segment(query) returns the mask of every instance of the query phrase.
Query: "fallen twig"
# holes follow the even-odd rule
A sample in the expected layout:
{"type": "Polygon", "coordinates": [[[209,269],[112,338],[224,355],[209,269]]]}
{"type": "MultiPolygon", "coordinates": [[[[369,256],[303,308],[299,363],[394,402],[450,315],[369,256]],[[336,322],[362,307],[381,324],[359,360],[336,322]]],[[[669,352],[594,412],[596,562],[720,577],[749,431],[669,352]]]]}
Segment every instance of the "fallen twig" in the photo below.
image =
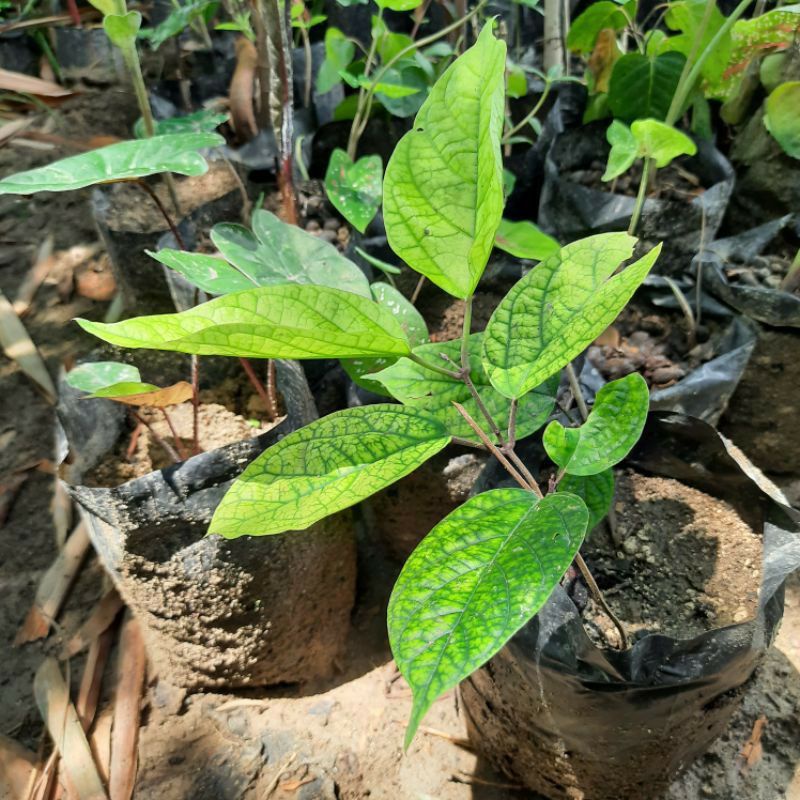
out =
{"type": "Polygon", "coordinates": [[[62,653],[62,658],[69,658],[78,654],[106,631],[112,623],[123,606],[123,602],[116,590],[112,588],[100,600],[89,617],[80,628],[64,646],[62,653]]]}

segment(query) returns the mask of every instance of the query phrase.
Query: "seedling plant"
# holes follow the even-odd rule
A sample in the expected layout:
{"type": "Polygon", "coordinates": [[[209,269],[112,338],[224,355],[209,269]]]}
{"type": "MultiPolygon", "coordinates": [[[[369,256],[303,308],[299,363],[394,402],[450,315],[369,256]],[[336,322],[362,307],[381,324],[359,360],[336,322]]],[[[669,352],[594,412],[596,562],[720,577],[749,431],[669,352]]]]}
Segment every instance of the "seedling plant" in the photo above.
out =
{"type": "MultiPolygon", "coordinates": [[[[483,333],[472,333],[472,300],[501,224],[504,200],[501,143],[504,122],[505,46],[486,24],[475,43],[439,79],[388,163],[384,186],[384,214],[390,247],[412,268],[464,304],[463,336],[450,342],[415,344],[427,336],[355,277],[345,289],[304,255],[288,259],[284,276],[245,289],[240,283],[213,300],[181,313],[140,317],[112,324],[78,320],[83,329],[118,346],[249,358],[340,359],[360,361],[368,378],[400,401],[340,410],[286,436],[251,463],[218,506],[208,532],[231,538],[304,530],[318,520],[351,507],[412,472],[452,442],[490,451],[517,486],[489,490],[474,496],[436,525],[407,561],[393,591],[388,612],[390,642],[398,667],[415,694],[405,743],[409,743],[432,702],[489,659],[540,609],[573,561],[583,571],[591,590],[598,592],[578,551],[588,530],[607,513],[613,490],[612,468],[627,455],[641,434],[648,410],[648,388],[638,373],[605,385],[589,412],[575,380],[572,389],[586,419],[553,418],[560,373],[612,322],[654,265],[659,247],[627,266],[636,240],[626,233],[600,234],[557,249],[517,283],[499,303],[483,333]],[[545,426],[542,443],[554,466],[544,473],[522,461],[515,443],[545,426]]],[[[241,281],[243,263],[258,264],[258,228],[283,224],[273,218],[256,215],[245,256],[222,252],[231,267],[228,277],[241,281]]]]}

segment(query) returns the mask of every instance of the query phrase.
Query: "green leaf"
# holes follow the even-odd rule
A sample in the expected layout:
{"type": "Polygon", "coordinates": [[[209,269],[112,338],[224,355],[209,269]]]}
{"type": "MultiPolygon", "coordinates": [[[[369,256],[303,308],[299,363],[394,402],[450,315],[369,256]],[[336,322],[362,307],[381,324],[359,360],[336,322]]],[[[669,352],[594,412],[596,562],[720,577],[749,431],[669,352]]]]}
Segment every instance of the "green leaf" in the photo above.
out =
{"type": "MultiPolygon", "coordinates": [[[[202,109],[196,112],[181,116],[177,116],[155,121],[155,135],[163,135],[181,133],[212,133],[221,125],[229,119],[229,114],[217,112],[210,109],[202,109]]],[[[147,138],[142,118],[139,118],[134,125],[134,134],[138,139],[147,138]]]]}
{"type": "Polygon", "coordinates": [[[624,233],[606,233],[589,237],[569,244],[540,264],[514,286],[496,308],[487,326],[484,342],[484,365],[495,388],[508,397],[519,398],[557,372],[583,351],[617,316],[649,272],[660,251],[660,245],[650,250],[644,257],[611,278],[616,269],[631,256],[636,239],[624,233]]]}
{"type": "Polygon", "coordinates": [[[786,153],[795,158],[800,158],[800,81],[790,81],[782,84],[769,95],[765,104],[764,122],[767,128],[786,153]]]}
{"type": "Polygon", "coordinates": [[[617,4],[608,0],[591,3],[572,23],[567,38],[567,47],[574,52],[584,55],[592,54],[598,35],[601,30],[609,28],[616,31],[624,28],[627,24],[627,20],[617,4]]]}
{"type": "Polygon", "coordinates": [[[331,26],[325,32],[325,59],[318,73],[316,89],[322,95],[341,83],[340,71],[346,69],[353,59],[355,52],[355,45],[340,29],[331,26]]]}
{"type": "Polygon", "coordinates": [[[640,437],[646,420],[649,406],[649,389],[643,377],[637,373],[631,373],[623,378],[606,384],[597,394],[594,405],[586,422],[578,428],[566,428],[554,419],[544,431],[543,442],[547,454],[558,466],[569,474],[583,476],[594,475],[610,468],[626,457],[640,437]]]}
{"type": "Polygon", "coordinates": [[[118,362],[105,361],[82,364],[69,371],[66,377],[67,384],[76,389],[89,393],[93,393],[116,383],[129,382],[137,382],[141,380],[140,372],[135,366],[118,362]]]}
{"type": "Polygon", "coordinates": [[[191,283],[210,295],[221,295],[253,288],[254,282],[219,257],[197,253],[164,248],[156,252],[145,251],[154,259],[182,275],[191,283]]]}
{"type": "Polygon", "coordinates": [[[402,270],[396,266],[380,259],[372,255],[358,246],[355,247],[355,252],[368,263],[388,276],[402,274],[402,270]]]}
{"type": "Polygon", "coordinates": [[[523,69],[517,65],[509,65],[507,80],[506,94],[509,98],[516,99],[523,97],[527,94],[527,78],[523,69]]]}
{"type": "Polygon", "coordinates": [[[541,261],[558,251],[561,247],[557,240],[542,231],[537,225],[529,221],[513,221],[502,219],[495,235],[495,246],[504,251],[518,258],[541,261]]]}
{"type": "Polygon", "coordinates": [[[198,0],[194,2],[189,2],[172,10],[165,20],[154,28],[143,29],[140,33],[140,38],[148,40],[153,50],[157,49],[168,39],[181,33],[196,19],[203,18],[209,9],[217,5],[216,0],[198,0]]]}
{"type": "Polygon", "coordinates": [[[423,0],[375,0],[377,5],[382,8],[400,12],[413,10],[422,4],[423,0]]]}
{"type": "Polygon", "coordinates": [[[610,124],[606,134],[607,141],[611,145],[606,170],[602,177],[602,181],[610,181],[627,171],[635,161],[638,155],[638,144],[630,128],[618,120],[614,120],[610,124]]]}
{"type": "MultiPolygon", "coordinates": [[[[668,5],[664,21],[671,30],[681,31],[680,35],[670,37],[661,44],[660,52],[675,51],[688,57],[696,45],[697,35],[707,10],[708,0],[672,0],[668,5]]],[[[709,81],[719,80],[729,64],[732,50],[731,32],[727,32],[718,40],[703,64],[701,71],[702,77],[709,81]]],[[[725,22],[725,18],[714,3],[710,16],[707,19],[704,33],[700,41],[698,53],[706,49],[725,22]]]]}
{"type": "Polygon", "coordinates": [[[629,53],[621,57],[615,64],[611,77],[608,98],[609,106],[614,116],[627,121],[650,117],[663,120],[666,116],[681,75],[686,58],[681,53],[669,52],[650,58],[639,53],[629,53]]]}
{"type": "Polygon", "coordinates": [[[136,11],[131,11],[123,15],[113,14],[106,15],[103,20],[103,27],[110,41],[117,47],[123,47],[134,42],[141,26],[142,18],[141,14],[136,11]]]}
{"type": "Polygon", "coordinates": [[[336,288],[370,298],[369,282],[358,266],[344,256],[330,243],[305,231],[296,225],[290,225],[264,209],[257,209],[251,217],[252,232],[243,226],[235,223],[216,224],[211,231],[212,242],[226,259],[256,285],[265,286],[286,283],[311,284],[336,288]]]}
{"type": "Polygon", "coordinates": [[[685,134],[673,127],[655,119],[634,120],[631,126],[631,132],[638,145],[638,154],[642,157],[654,159],[658,168],[662,168],[666,166],[675,158],[681,155],[694,155],[698,151],[695,143],[685,134]]]}
{"type": "Polygon", "coordinates": [[[451,65],[437,82],[416,117],[413,128],[400,140],[388,164],[384,184],[384,216],[390,247],[411,267],[454,296],[465,299],[472,293],[485,267],[502,214],[503,202],[502,161],[500,143],[503,121],[505,44],[493,36],[490,23],[481,32],[477,42],[451,65]]]}
{"type": "MultiPolygon", "coordinates": [[[[401,325],[411,346],[415,347],[428,341],[428,330],[424,319],[414,305],[398,290],[386,283],[377,282],[370,285],[371,291],[375,300],[390,311],[401,325]]],[[[389,396],[382,384],[372,379],[371,375],[395,363],[397,358],[361,358],[341,360],[342,365],[349,376],[356,384],[377,394],[389,396]]]]}
{"type": "Polygon", "coordinates": [[[322,418],[288,435],[253,461],[231,487],[218,507],[210,524],[209,533],[235,538],[244,535],[264,535],[305,529],[320,519],[352,506],[407,475],[445,447],[451,440],[441,424],[417,411],[390,404],[381,404],[343,410],[322,418]]]}
{"type": "Polygon", "coordinates": [[[185,402],[193,397],[193,389],[191,384],[185,381],[181,381],[170,386],[162,388],[152,384],[137,382],[121,382],[99,389],[88,397],[93,398],[106,398],[128,405],[160,408],[185,402]]]}
{"type": "Polygon", "coordinates": [[[133,179],[164,172],[172,172],[192,176],[204,174],[209,167],[199,150],[224,144],[224,138],[216,133],[159,135],[143,140],[124,141],[64,159],[43,167],[15,174],[0,180],[0,194],[30,194],[41,191],[67,191],[101,183],[133,179]]]}
{"type": "Polygon", "coordinates": [[[587,529],[590,531],[596,527],[609,512],[613,500],[615,483],[613,471],[609,469],[592,475],[583,476],[568,474],[564,476],[557,486],[557,492],[565,492],[580,497],[587,507],[589,514],[589,521],[587,529]]]}
{"type": "MultiPolygon", "coordinates": [[[[482,413],[464,382],[435,372],[407,358],[401,358],[395,364],[372,376],[374,380],[378,381],[398,400],[421,410],[442,421],[451,435],[479,443],[478,437],[453,405],[454,401],[460,403],[474,419],[483,422],[482,413]]],[[[558,376],[553,376],[520,399],[517,412],[517,438],[524,438],[542,427],[553,411],[558,387],[558,376]]],[[[484,334],[477,333],[470,336],[469,347],[471,378],[484,405],[499,425],[504,426],[509,418],[511,401],[492,388],[480,359],[484,334]]],[[[425,344],[414,348],[414,354],[428,362],[440,366],[447,365],[442,355],[457,363],[460,359],[461,340],[454,340],[449,342],[425,344]]]]}
{"type": "Polygon", "coordinates": [[[429,93],[430,82],[423,69],[415,62],[405,59],[386,71],[376,93],[375,97],[391,115],[403,118],[411,117],[419,111],[429,93]],[[390,84],[398,89],[401,87],[407,91],[401,92],[397,91],[391,92],[381,91],[390,84]]]}
{"type": "Polygon", "coordinates": [[[328,198],[337,210],[362,234],[369,223],[374,217],[381,204],[383,167],[381,157],[377,155],[362,157],[354,164],[344,150],[336,147],[331,156],[325,177],[325,187],[328,198]]]}
{"type": "Polygon", "coordinates": [[[374,90],[377,94],[381,94],[390,99],[396,99],[405,97],[416,94],[421,90],[418,86],[413,86],[403,82],[399,71],[389,68],[384,74],[382,79],[378,82],[373,84],[373,80],[363,74],[358,76],[358,85],[363,88],[369,88],[374,86],[374,90]]]}
{"type": "Polygon", "coordinates": [[[557,492],[540,500],[523,489],[496,489],[475,496],[446,517],[424,539],[405,564],[392,593],[388,610],[389,638],[396,664],[413,691],[413,706],[405,740],[407,748],[425,714],[436,699],[490,659],[542,607],[573,560],[585,536],[589,512],[579,497],[557,492]]]}
{"type": "Polygon", "coordinates": [[[201,355],[224,355],[251,358],[287,358],[304,359],[391,355],[407,355],[411,350],[401,326],[390,312],[371,300],[352,293],[323,286],[283,284],[228,294],[180,313],[146,316],[109,324],[76,319],[83,329],[103,340],[119,346],[191,353],[201,355]]]}

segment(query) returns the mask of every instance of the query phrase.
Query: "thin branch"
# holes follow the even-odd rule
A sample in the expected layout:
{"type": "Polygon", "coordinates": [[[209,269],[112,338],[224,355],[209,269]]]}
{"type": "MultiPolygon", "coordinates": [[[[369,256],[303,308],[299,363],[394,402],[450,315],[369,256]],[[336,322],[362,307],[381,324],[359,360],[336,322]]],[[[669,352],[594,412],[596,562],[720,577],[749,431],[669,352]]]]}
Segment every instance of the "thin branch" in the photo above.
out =
{"type": "Polygon", "coordinates": [[[174,462],[178,463],[181,459],[175,449],[171,446],[157,434],[150,423],[140,416],[137,412],[132,410],[131,413],[135,420],[140,424],[146,427],[152,436],[154,441],[160,445],[174,462]]]}
{"type": "Polygon", "coordinates": [[[589,412],[584,399],[576,373],[571,363],[565,367],[569,382],[571,391],[578,407],[582,418],[585,422],[588,417],[589,412]]]}
{"type": "Polygon", "coordinates": [[[193,442],[192,444],[193,454],[197,454],[200,452],[199,441],[199,357],[196,355],[191,355],[191,377],[192,393],[193,415],[193,442]]]}
{"type": "Polygon", "coordinates": [[[189,456],[185,449],[184,444],[175,427],[166,409],[162,407],[160,410],[169,428],[171,433],[181,460],[186,460],[189,456]]]}
{"type": "Polygon", "coordinates": [[[442,375],[455,379],[460,379],[461,375],[459,372],[450,370],[440,367],[425,360],[412,352],[406,356],[407,358],[423,367],[442,375]]]}
{"type": "Polygon", "coordinates": [[[137,185],[148,194],[164,218],[172,234],[181,250],[186,250],[187,248],[183,239],[178,229],[166,208],[154,190],[142,179],[136,179],[131,182],[137,185]]]}
{"type": "Polygon", "coordinates": [[[617,629],[621,639],[620,650],[626,650],[629,646],[629,641],[625,630],[621,622],[610,608],[602,594],[587,565],[580,553],[576,553],[575,562],[588,586],[590,592],[617,629]]]}

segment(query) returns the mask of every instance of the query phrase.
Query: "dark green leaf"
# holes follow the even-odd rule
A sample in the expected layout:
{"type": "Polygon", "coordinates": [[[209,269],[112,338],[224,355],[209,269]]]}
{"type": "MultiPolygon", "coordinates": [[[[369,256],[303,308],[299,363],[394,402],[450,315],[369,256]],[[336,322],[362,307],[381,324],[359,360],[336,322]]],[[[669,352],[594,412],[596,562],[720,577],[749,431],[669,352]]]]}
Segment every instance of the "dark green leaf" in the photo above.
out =
{"type": "Polygon", "coordinates": [[[165,20],[155,27],[141,30],[139,34],[140,38],[148,40],[153,50],[157,49],[168,39],[181,33],[196,19],[202,19],[210,8],[217,5],[216,0],[195,0],[172,10],[165,20]]]}
{"type": "Polygon", "coordinates": [[[415,410],[389,404],[357,407],[334,413],[288,435],[253,461],[230,489],[215,512],[208,532],[230,538],[246,535],[265,535],[305,529],[318,520],[355,504],[407,475],[445,447],[451,439],[440,423],[415,410]]]}
{"type": "Polygon", "coordinates": [[[615,483],[613,471],[609,469],[591,476],[565,475],[559,483],[557,488],[557,492],[566,492],[580,497],[587,507],[589,514],[588,530],[590,531],[599,524],[609,511],[613,500],[615,483]]]}
{"type": "Polygon", "coordinates": [[[446,517],[425,538],[406,563],[393,590],[388,611],[390,644],[397,666],[413,690],[414,701],[405,741],[408,747],[422,719],[434,701],[494,655],[541,608],[572,561],[585,536],[589,512],[579,497],[559,492],[539,500],[531,493],[521,489],[497,489],[475,496],[446,517]]]}
{"type": "Polygon", "coordinates": [[[604,29],[620,30],[626,26],[627,22],[625,15],[617,4],[608,0],[599,0],[599,2],[593,2],[572,22],[567,38],[567,45],[570,50],[577,53],[588,55],[592,53],[599,33],[604,29]]]}
{"type": "Polygon", "coordinates": [[[629,53],[623,56],[615,63],[611,77],[608,98],[609,106],[614,116],[627,121],[650,117],[660,120],[665,118],[679,81],[686,58],[681,53],[669,52],[651,58],[639,53],[629,53]]]}
{"type": "Polygon", "coordinates": [[[631,373],[623,378],[606,384],[597,394],[593,408],[586,422],[578,428],[566,428],[555,420],[544,431],[543,442],[547,453],[558,466],[569,474],[586,476],[605,471],[625,458],[640,437],[646,420],[649,406],[649,391],[646,381],[637,373],[631,373]]]}

